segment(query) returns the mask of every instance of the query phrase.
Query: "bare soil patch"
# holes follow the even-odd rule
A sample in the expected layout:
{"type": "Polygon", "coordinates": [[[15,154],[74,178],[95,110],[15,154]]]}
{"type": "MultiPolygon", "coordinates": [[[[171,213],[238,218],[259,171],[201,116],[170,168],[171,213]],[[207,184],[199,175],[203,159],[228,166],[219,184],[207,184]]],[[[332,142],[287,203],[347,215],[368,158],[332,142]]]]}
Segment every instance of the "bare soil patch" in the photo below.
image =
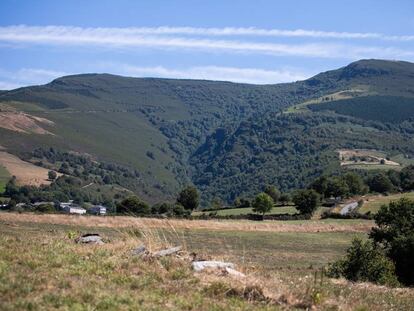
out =
{"type": "Polygon", "coordinates": [[[89,227],[106,227],[115,228],[136,227],[142,229],[158,229],[156,228],[177,229],[199,229],[225,231],[240,231],[263,232],[307,232],[311,233],[328,232],[368,232],[374,225],[373,221],[349,222],[340,222],[332,223],[320,221],[292,222],[264,222],[240,221],[192,220],[140,218],[127,216],[107,216],[103,217],[95,216],[82,216],[55,214],[42,214],[44,215],[25,213],[26,214],[8,213],[0,213],[0,220],[8,222],[24,222],[73,225],[89,227]]]}
{"type": "Polygon", "coordinates": [[[16,176],[18,184],[25,185],[31,185],[38,186],[44,184],[50,184],[50,181],[48,179],[48,170],[44,168],[36,166],[28,162],[26,162],[11,154],[0,150],[0,164],[5,167],[11,176],[16,176]]]}
{"type": "Polygon", "coordinates": [[[384,157],[381,153],[375,150],[353,149],[355,150],[349,149],[341,149],[343,150],[338,150],[339,156],[341,162],[341,166],[354,165],[358,164],[371,165],[378,165],[380,164],[394,166],[400,166],[400,164],[394,161],[389,160],[384,157]]]}
{"type": "Polygon", "coordinates": [[[46,134],[54,135],[42,127],[42,125],[52,126],[55,123],[51,121],[44,118],[38,117],[21,112],[7,111],[0,111],[0,127],[10,130],[23,133],[46,134]]]}

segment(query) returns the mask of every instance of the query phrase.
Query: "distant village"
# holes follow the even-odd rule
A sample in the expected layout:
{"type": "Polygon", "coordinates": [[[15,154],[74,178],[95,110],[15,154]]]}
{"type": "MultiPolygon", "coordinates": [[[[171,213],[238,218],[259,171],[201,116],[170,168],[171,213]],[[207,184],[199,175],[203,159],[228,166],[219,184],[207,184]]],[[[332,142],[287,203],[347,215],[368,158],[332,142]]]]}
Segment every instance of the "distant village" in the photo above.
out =
{"type": "Polygon", "coordinates": [[[36,202],[31,204],[24,203],[20,203],[16,204],[16,207],[26,208],[30,205],[30,206],[37,207],[44,205],[49,205],[57,207],[56,209],[68,214],[82,215],[86,214],[97,215],[107,215],[107,207],[100,205],[92,205],[89,209],[84,208],[77,204],[72,201],[74,200],[70,200],[67,202],[58,203],[58,207],[54,202],[36,202]]]}

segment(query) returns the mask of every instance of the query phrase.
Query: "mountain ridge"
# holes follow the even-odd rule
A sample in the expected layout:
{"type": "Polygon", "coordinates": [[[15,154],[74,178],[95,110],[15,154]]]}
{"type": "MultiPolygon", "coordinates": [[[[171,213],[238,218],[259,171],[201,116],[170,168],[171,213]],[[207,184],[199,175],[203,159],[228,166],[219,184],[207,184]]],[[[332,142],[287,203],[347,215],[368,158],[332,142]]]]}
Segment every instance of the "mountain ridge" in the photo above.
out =
{"type": "MultiPolygon", "coordinates": [[[[297,131],[296,123],[306,124],[311,118],[323,120],[332,113],[336,123],[325,123],[324,131],[350,123],[353,131],[359,128],[381,128],[377,119],[368,119],[375,123],[375,127],[362,124],[358,114],[344,110],[334,110],[328,104],[337,100],[328,94],[360,88],[362,93],[349,95],[363,101],[374,96],[414,98],[414,63],[379,60],[361,60],[338,69],[325,72],[303,81],[289,83],[261,85],[205,80],[124,77],[108,74],[83,74],[60,77],[45,85],[22,88],[0,93],[0,108],[4,110],[11,109],[52,121],[54,125],[44,125],[45,129],[54,135],[22,134],[0,127],[0,143],[12,153],[23,156],[27,151],[37,147],[53,148],[91,154],[98,159],[132,167],[140,172],[146,186],[141,189],[131,189],[150,201],[172,197],[177,190],[192,181],[206,193],[205,201],[212,199],[216,192],[222,199],[229,201],[240,195],[246,195],[261,188],[258,184],[248,191],[239,191],[233,187],[231,196],[226,196],[214,186],[210,189],[204,183],[216,184],[225,179],[205,169],[214,164],[210,161],[225,161],[217,155],[228,152],[227,159],[233,155],[232,150],[237,147],[229,143],[228,138],[238,141],[246,133],[250,133],[243,140],[249,142],[248,153],[259,153],[265,150],[275,153],[273,144],[262,140],[263,135],[272,140],[288,139],[289,133],[285,132],[276,137],[265,125],[290,128],[297,131]],[[285,109],[316,98],[324,99],[324,110],[318,111],[308,110],[295,116],[286,115],[285,109]],[[204,172],[207,176],[199,177],[204,172]],[[343,115],[344,111],[351,115],[343,115]]],[[[309,177],[323,172],[324,168],[319,168],[300,182],[288,183],[276,180],[276,175],[283,179],[292,177],[275,173],[274,178],[266,177],[262,183],[275,183],[285,191],[304,184],[309,177]]],[[[313,131],[313,121],[302,129],[310,141],[315,139],[313,131]]],[[[393,124],[392,132],[398,142],[404,138],[399,125],[393,124]]],[[[249,174],[254,177],[262,174],[247,167],[245,172],[232,168],[234,174],[249,174]]],[[[342,145],[349,145],[349,137],[340,135],[335,132],[342,145]]],[[[333,168],[334,158],[330,152],[328,161],[333,168]]],[[[369,116],[376,110],[374,102],[369,110],[369,116]]],[[[287,150],[293,154],[298,151],[287,146],[287,150]]],[[[372,136],[372,145],[378,139],[372,136]]],[[[381,148],[391,150],[387,144],[381,148]]],[[[244,144],[239,141],[236,145],[244,144]]]]}

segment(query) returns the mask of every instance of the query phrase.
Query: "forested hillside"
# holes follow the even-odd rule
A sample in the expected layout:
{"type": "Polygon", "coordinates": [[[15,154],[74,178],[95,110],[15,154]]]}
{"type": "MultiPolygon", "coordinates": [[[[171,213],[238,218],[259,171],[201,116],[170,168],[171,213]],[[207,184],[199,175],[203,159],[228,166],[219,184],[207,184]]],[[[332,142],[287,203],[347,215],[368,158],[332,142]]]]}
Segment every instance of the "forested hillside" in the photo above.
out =
{"type": "Polygon", "coordinates": [[[413,133],[414,63],[364,60],[339,69],[320,74],[306,81],[275,85],[251,85],[226,82],[143,78],[129,78],[104,74],[87,74],[63,77],[43,86],[28,87],[0,93],[0,143],[7,151],[28,159],[35,148],[46,150],[52,147],[59,151],[86,154],[97,161],[116,164],[131,170],[139,181],[123,183],[144,199],[154,202],[172,197],[184,185],[193,183],[200,188],[205,203],[216,197],[229,202],[235,198],[256,192],[269,182],[285,190],[301,187],[321,173],[340,170],[337,148],[357,148],[378,149],[392,156],[399,155],[408,159],[414,156],[413,133]],[[288,112],[288,108],[316,99],[321,99],[296,113],[288,112]],[[337,92],[347,92],[347,99],[333,97],[337,92]],[[396,115],[392,108],[404,112],[396,115]]]}

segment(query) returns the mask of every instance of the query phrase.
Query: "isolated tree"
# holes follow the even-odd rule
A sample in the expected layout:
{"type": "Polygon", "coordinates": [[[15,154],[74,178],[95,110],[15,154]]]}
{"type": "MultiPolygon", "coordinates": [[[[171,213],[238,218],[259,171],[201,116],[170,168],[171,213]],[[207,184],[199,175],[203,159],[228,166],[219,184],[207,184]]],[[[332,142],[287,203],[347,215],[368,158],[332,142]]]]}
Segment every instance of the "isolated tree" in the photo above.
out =
{"type": "Polygon", "coordinates": [[[272,198],[267,194],[263,192],[263,193],[258,194],[255,198],[252,205],[253,205],[253,211],[257,213],[262,213],[260,214],[265,215],[265,213],[270,212],[273,206],[274,202],[272,198]]]}
{"type": "Polygon", "coordinates": [[[149,205],[135,196],[134,196],[126,198],[117,205],[117,212],[119,213],[130,214],[143,215],[147,215],[151,213],[151,209],[149,205]]]}
{"type": "Polygon", "coordinates": [[[414,201],[404,198],[397,201],[391,202],[388,206],[384,205],[375,216],[376,227],[371,230],[370,237],[377,243],[383,246],[389,258],[395,263],[396,273],[400,281],[407,285],[414,285],[414,271],[413,267],[414,249],[414,201]]]}
{"type": "Polygon", "coordinates": [[[188,186],[180,192],[177,199],[177,203],[181,204],[185,209],[191,211],[197,208],[199,204],[199,194],[197,190],[194,186],[188,186]]]}
{"type": "Polygon", "coordinates": [[[265,188],[264,193],[268,194],[273,200],[275,204],[276,203],[279,201],[280,197],[280,192],[275,186],[271,185],[267,185],[265,188]]]}
{"type": "Polygon", "coordinates": [[[313,189],[309,189],[307,190],[300,190],[296,192],[292,199],[295,205],[297,210],[302,214],[313,214],[313,213],[316,209],[319,201],[319,197],[318,193],[314,190],[313,189]]]}
{"type": "Polygon", "coordinates": [[[53,180],[52,181],[56,179],[57,177],[57,173],[55,171],[51,170],[48,172],[48,176],[49,180],[53,180]]]}

